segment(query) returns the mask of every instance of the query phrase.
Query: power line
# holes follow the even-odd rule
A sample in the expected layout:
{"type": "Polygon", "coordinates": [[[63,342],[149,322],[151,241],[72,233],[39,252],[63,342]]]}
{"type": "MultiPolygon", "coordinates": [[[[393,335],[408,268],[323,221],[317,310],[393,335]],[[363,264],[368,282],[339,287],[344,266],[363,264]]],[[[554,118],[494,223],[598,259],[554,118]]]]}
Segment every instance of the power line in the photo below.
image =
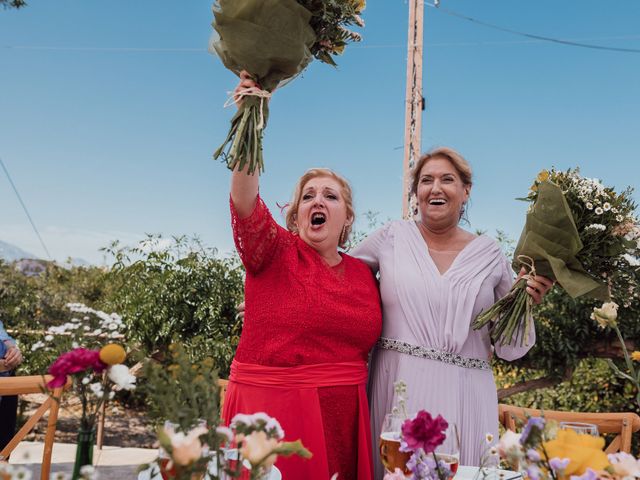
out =
{"type": "Polygon", "coordinates": [[[0,165],[4,171],[10,184],[12,187],[22,207],[42,246],[49,260],[51,260],[51,256],[30,214],[17,189],[1,157],[0,158],[0,165]]]}
{"type": "MultiPolygon", "coordinates": [[[[207,48],[185,48],[157,47],[153,48],[139,47],[91,47],[28,45],[2,45],[0,48],[15,50],[50,51],[93,52],[134,53],[208,53],[207,48]]],[[[545,43],[552,40],[538,38],[534,36],[524,40],[498,41],[475,41],[469,42],[461,41],[424,43],[424,46],[429,48],[440,47],[492,46],[531,44],[545,43]]],[[[640,40],[640,34],[571,38],[561,40],[561,42],[573,45],[581,45],[585,41],[612,40],[640,40]]],[[[406,48],[406,44],[395,43],[397,44],[351,44],[348,49],[367,49],[406,48]]],[[[609,49],[614,47],[600,47],[609,49]]]]}
{"type": "Polygon", "coordinates": [[[489,28],[537,40],[577,47],[601,50],[622,52],[627,53],[640,53],[640,49],[613,47],[583,43],[570,40],[566,40],[522,32],[483,21],[446,9],[435,4],[425,2],[426,5],[430,7],[435,8],[445,14],[466,20],[489,28]]]}

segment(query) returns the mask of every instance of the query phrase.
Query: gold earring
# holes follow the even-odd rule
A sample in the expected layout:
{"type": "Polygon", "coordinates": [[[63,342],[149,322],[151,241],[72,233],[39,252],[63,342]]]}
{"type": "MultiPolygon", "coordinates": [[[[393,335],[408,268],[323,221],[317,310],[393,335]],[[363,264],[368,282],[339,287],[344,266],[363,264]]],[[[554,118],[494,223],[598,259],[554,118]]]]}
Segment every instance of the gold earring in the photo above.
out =
{"type": "Polygon", "coordinates": [[[344,224],[339,239],[339,245],[341,245],[345,242],[346,226],[348,225],[344,224]]]}

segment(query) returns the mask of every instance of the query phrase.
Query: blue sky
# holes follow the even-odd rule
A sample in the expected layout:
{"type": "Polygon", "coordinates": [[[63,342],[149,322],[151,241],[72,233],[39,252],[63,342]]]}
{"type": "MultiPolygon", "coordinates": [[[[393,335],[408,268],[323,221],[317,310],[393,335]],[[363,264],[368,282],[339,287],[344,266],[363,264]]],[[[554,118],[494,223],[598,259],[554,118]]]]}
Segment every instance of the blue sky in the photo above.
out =
{"type": "MultiPolygon", "coordinates": [[[[117,238],[131,244],[148,232],[168,235],[195,234],[224,253],[232,250],[228,208],[229,171],[210,157],[227,132],[231,109],[222,109],[228,93],[235,85],[235,77],[206,51],[212,17],[210,1],[126,1],[30,0],[26,9],[0,11],[0,153],[54,258],[72,256],[102,263],[98,248],[117,238]]],[[[472,229],[502,229],[516,239],[524,222],[525,205],[513,199],[523,195],[540,168],[580,166],[584,174],[621,188],[630,185],[637,187],[640,179],[640,54],[593,50],[534,41],[474,24],[427,6],[425,18],[424,90],[428,105],[423,117],[423,149],[445,144],[457,148],[469,159],[476,174],[470,216],[472,229]]],[[[265,141],[266,170],[260,191],[270,207],[287,201],[297,178],[310,166],[325,166],[343,173],[354,186],[357,212],[377,211],[382,219],[400,217],[407,23],[408,6],[403,0],[369,0],[365,14],[364,43],[347,49],[337,70],[315,62],[304,75],[275,94],[265,141]]],[[[640,3],[635,0],[591,1],[442,0],[441,7],[514,30],[602,45],[640,49],[640,3]]],[[[43,251],[6,179],[0,171],[0,239],[44,257],[43,251]]]]}

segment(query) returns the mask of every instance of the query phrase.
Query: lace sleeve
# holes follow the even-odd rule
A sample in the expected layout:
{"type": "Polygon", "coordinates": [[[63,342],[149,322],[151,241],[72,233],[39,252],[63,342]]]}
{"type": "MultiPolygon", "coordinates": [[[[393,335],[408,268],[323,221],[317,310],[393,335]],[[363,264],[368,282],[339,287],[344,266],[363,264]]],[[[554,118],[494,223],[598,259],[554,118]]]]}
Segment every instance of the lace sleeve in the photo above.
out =
{"type": "Polygon", "coordinates": [[[243,218],[239,217],[231,199],[230,200],[231,217],[234,240],[236,248],[243,263],[248,272],[255,274],[267,266],[274,256],[279,238],[287,232],[276,223],[262,199],[259,195],[256,200],[256,204],[253,211],[249,217],[243,218]]]}

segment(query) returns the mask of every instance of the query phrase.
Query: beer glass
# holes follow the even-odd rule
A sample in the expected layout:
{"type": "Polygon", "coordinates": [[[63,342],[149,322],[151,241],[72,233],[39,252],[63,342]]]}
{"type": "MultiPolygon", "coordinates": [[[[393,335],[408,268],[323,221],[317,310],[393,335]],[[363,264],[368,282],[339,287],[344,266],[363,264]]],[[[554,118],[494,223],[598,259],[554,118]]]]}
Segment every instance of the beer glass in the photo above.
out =
{"type": "Polygon", "coordinates": [[[412,473],[408,470],[406,465],[411,456],[411,452],[400,452],[401,430],[402,423],[408,419],[405,415],[392,413],[385,415],[381,431],[379,443],[380,455],[383,464],[386,470],[391,473],[395,472],[396,468],[400,469],[406,475],[412,473]]]}

